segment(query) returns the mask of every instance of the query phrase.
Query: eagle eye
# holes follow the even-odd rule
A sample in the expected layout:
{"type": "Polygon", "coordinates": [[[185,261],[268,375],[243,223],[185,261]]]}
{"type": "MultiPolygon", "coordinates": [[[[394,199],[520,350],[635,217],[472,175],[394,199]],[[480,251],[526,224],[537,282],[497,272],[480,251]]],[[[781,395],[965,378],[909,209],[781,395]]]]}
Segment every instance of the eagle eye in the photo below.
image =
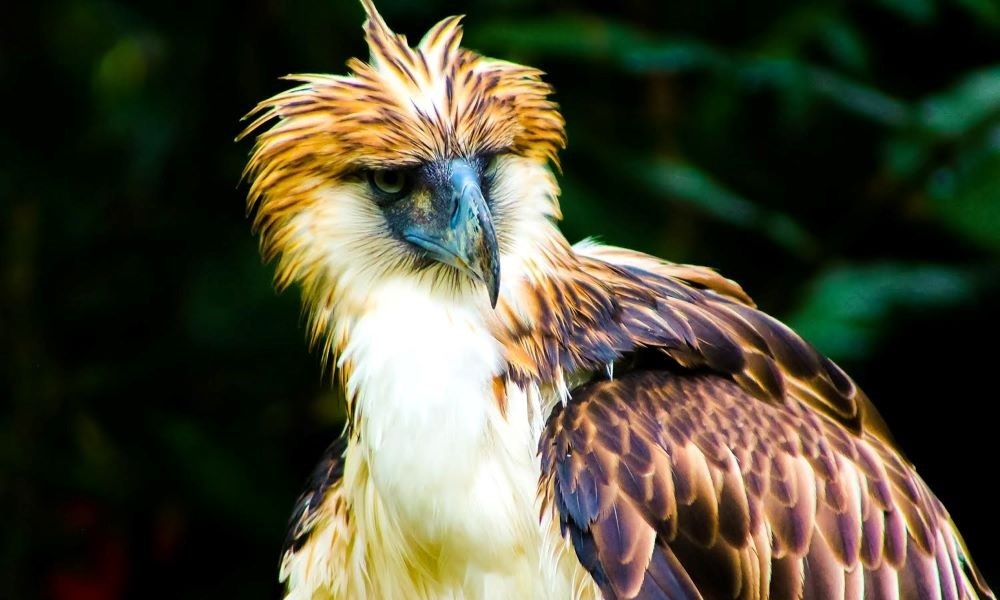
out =
{"type": "Polygon", "coordinates": [[[368,172],[367,176],[368,182],[374,192],[386,200],[395,200],[400,198],[408,192],[410,187],[412,178],[408,172],[403,170],[380,170],[368,172]]]}
{"type": "Polygon", "coordinates": [[[487,186],[492,186],[492,184],[495,180],[498,172],[499,164],[499,154],[493,154],[486,157],[485,165],[483,168],[483,179],[487,182],[487,186]]]}

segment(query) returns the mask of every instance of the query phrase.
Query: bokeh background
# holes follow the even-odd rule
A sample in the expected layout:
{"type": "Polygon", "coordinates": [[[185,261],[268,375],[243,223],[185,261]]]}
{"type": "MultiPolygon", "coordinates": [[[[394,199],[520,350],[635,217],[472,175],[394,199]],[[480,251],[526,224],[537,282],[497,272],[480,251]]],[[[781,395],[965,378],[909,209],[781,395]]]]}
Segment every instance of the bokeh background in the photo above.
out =
{"type": "MultiPolygon", "coordinates": [[[[106,599],[129,598],[274,598],[279,547],[295,496],[321,451],[339,432],[343,414],[304,339],[296,291],[276,295],[248,228],[239,177],[250,143],[233,144],[240,117],[257,101],[288,86],[276,78],[291,72],[341,72],[348,56],[364,56],[361,6],[350,0],[163,2],[55,0],[21,4],[0,23],[0,71],[5,109],[0,134],[0,378],[0,598],[106,599]]],[[[785,319],[848,369],[874,399],[919,470],[950,508],[989,581],[1000,586],[996,482],[1000,280],[1000,4],[992,0],[627,1],[613,8],[598,2],[503,0],[456,3],[380,1],[389,24],[415,41],[441,16],[467,13],[467,46],[547,70],[568,121],[570,147],[564,154],[564,229],[572,241],[591,235],[681,261],[711,265],[743,283],[763,308],[785,319]]]]}

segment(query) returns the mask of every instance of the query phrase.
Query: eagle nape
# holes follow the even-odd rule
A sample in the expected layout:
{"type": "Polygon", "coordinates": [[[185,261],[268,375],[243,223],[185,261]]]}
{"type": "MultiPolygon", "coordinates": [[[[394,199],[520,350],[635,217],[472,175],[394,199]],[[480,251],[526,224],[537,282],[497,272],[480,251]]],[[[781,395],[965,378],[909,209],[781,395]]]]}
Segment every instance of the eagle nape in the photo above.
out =
{"type": "Polygon", "coordinates": [[[872,402],[847,374],[786,326],[757,308],[740,286],[708,268],[672,263],[646,254],[587,241],[571,245],[559,230],[559,187],[552,168],[566,143],[564,121],[539,70],[480,55],[462,46],[461,17],[449,17],[432,27],[414,47],[390,29],[370,0],[363,0],[369,60],[351,59],[345,75],[306,74],[291,77],[298,85],[259,104],[244,135],[257,138],[247,166],[248,202],[265,259],[275,259],[277,287],[300,287],[310,336],[341,385],[349,419],[341,439],[327,452],[296,508],[278,572],[288,600],[379,598],[461,598],[823,600],[993,598],[949,513],[897,447],[872,402]]]}

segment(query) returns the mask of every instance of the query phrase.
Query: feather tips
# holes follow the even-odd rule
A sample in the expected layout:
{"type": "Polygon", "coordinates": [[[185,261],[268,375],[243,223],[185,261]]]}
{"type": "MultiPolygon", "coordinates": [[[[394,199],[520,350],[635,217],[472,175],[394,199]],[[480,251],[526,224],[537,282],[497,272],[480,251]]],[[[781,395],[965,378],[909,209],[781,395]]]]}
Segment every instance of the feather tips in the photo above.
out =
{"type": "Polygon", "coordinates": [[[607,597],[845,598],[993,598],[960,548],[962,542],[944,509],[897,450],[869,400],[843,372],[781,323],[755,310],[739,288],[708,270],[665,263],[621,249],[579,246],[561,269],[548,265],[549,276],[528,281],[521,293],[539,310],[520,310],[508,344],[518,345],[536,361],[523,373],[513,363],[511,376],[545,380],[555,372],[597,372],[592,381],[571,391],[570,403],[553,411],[540,444],[543,498],[556,507],[563,528],[607,597]],[[692,581],[694,591],[647,594],[659,579],[666,564],[673,581],[692,581]],[[613,379],[600,376],[608,360],[626,362],[613,379]],[[634,551],[651,548],[640,580],[634,551]],[[554,303],[545,298],[572,298],[572,302],[554,303]]]}
{"type": "Polygon", "coordinates": [[[568,406],[554,409],[540,445],[544,496],[555,502],[564,531],[572,539],[585,567],[592,571],[608,598],[674,597],[669,595],[645,595],[660,564],[671,564],[673,580],[693,582],[695,591],[681,597],[859,599],[863,597],[962,598],[993,597],[987,588],[964,584],[957,534],[943,509],[911,469],[902,465],[887,444],[873,437],[846,437],[843,428],[831,420],[820,419],[804,404],[775,405],[753,398],[729,379],[667,370],[635,370],[612,380],[595,380],[576,389],[568,406]],[[887,498],[868,497],[883,471],[870,465],[872,454],[907,471],[907,480],[891,483],[887,498]],[[794,442],[785,443],[790,428],[809,431],[821,440],[812,457],[794,442]],[[627,439],[598,433],[620,421],[642,424],[625,430],[627,439]],[[745,447],[750,456],[737,461],[736,447],[745,447]],[[753,484],[754,477],[764,477],[764,484],[753,484]]]}

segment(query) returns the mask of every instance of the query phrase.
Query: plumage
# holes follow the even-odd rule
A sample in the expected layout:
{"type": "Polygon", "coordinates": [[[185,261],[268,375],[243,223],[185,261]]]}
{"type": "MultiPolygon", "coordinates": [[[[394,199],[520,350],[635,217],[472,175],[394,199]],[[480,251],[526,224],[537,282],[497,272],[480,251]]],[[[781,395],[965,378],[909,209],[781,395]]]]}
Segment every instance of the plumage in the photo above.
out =
{"type": "Polygon", "coordinates": [[[364,1],[370,61],[350,60],[348,75],[291,75],[299,85],[259,104],[244,135],[258,134],[248,165],[249,202],[265,259],[275,259],[278,288],[298,283],[308,317],[308,336],[340,379],[350,416],[345,433],[323,458],[294,511],[278,574],[289,598],[584,598],[715,599],[992,598],[946,510],[899,451],[872,403],[846,374],[786,326],[759,310],[737,284],[704,267],[674,264],[632,251],[586,242],[571,246],[557,229],[559,189],[550,167],[566,142],[562,119],[540,72],[462,49],[459,17],[444,19],[414,47],[391,31],[369,1],[364,1]]]}

